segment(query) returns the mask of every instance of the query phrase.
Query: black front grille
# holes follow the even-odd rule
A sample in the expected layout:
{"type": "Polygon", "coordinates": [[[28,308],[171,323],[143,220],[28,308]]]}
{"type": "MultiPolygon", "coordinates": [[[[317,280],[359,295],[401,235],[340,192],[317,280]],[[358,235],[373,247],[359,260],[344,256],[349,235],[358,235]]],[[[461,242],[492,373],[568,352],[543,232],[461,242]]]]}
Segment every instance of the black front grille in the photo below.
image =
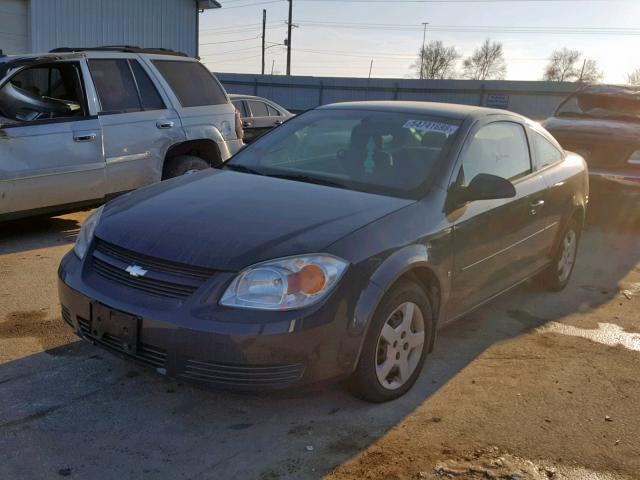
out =
{"type": "Polygon", "coordinates": [[[119,338],[113,335],[105,334],[102,338],[98,339],[91,331],[90,321],[78,316],[77,318],[82,336],[91,341],[92,341],[108,350],[121,354],[123,354],[148,366],[156,368],[166,368],[167,351],[159,347],[144,343],[139,343],[135,353],[125,349],[119,338]]]}
{"type": "Polygon", "coordinates": [[[152,295],[178,299],[186,298],[192,294],[209,278],[216,272],[212,270],[158,259],[121,248],[97,238],[92,261],[93,271],[102,277],[119,284],[139,290],[152,295]],[[147,271],[143,276],[132,276],[126,269],[134,265],[147,271]]]}
{"type": "Polygon", "coordinates": [[[190,380],[215,384],[245,387],[266,386],[284,386],[293,383],[301,378],[304,372],[304,364],[299,364],[272,366],[258,366],[236,365],[187,360],[183,372],[180,376],[190,380]]]}

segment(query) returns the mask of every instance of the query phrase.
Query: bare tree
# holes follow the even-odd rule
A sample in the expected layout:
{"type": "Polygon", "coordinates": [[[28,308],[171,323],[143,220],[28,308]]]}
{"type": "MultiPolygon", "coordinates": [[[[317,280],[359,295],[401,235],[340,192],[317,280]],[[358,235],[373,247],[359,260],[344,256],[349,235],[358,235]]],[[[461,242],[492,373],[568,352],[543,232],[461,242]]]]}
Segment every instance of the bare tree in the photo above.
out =
{"type": "Polygon", "coordinates": [[[503,45],[498,42],[493,42],[487,38],[482,45],[469,57],[464,60],[463,65],[463,74],[465,78],[477,80],[504,79],[506,74],[506,65],[504,57],[503,45]]]}
{"type": "Polygon", "coordinates": [[[563,48],[553,52],[545,69],[543,79],[548,81],[569,82],[573,81],[581,83],[596,83],[602,79],[602,72],[598,69],[597,62],[591,59],[585,59],[581,61],[582,57],[582,52],[575,50],[571,50],[567,48],[563,48]]]}
{"type": "Polygon", "coordinates": [[[640,86],[640,68],[638,69],[628,75],[628,84],[636,86],[640,86]]]}
{"type": "Polygon", "coordinates": [[[411,68],[414,68],[420,78],[429,79],[445,79],[454,77],[456,62],[460,56],[454,46],[448,47],[444,45],[442,41],[432,41],[419,51],[417,60],[411,68]]]}

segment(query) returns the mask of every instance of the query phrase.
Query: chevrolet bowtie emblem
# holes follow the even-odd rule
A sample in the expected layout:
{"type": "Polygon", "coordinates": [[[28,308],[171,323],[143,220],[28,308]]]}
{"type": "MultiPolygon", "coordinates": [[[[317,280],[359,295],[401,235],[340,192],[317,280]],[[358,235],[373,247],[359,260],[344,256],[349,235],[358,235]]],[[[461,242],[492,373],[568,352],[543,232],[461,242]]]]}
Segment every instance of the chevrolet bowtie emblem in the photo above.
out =
{"type": "Polygon", "coordinates": [[[125,271],[134,277],[141,277],[147,274],[148,271],[137,265],[131,265],[127,267],[125,271]]]}

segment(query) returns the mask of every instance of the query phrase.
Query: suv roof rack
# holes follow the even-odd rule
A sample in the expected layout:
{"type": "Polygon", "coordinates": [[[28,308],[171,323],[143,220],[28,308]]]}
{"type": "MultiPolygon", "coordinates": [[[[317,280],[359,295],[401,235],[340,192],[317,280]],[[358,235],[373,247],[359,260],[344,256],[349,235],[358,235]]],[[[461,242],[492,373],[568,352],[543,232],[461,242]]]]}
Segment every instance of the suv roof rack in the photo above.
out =
{"type": "Polygon", "coordinates": [[[73,47],[63,47],[50,50],[50,53],[69,53],[89,51],[109,51],[129,53],[155,54],[170,55],[184,57],[190,57],[186,53],[164,48],[144,48],[135,46],[121,45],[107,45],[109,46],[85,47],[81,47],[77,48],[73,47]]]}

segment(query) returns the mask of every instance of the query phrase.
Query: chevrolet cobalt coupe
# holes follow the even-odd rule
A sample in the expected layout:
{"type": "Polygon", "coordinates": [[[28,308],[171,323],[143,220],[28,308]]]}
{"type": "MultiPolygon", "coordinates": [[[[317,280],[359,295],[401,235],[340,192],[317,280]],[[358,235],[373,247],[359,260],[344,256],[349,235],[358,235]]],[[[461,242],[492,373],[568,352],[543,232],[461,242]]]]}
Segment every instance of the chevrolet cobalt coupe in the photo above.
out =
{"type": "Polygon", "coordinates": [[[588,197],[588,176],[583,158],[564,151],[543,128],[514,113],[474,107],[430,103],[368,102],[324,106],[294,118],[238,153],[224,166],[184,176],[125,195],[100,208],[85,222],[73,250],[64,258],[59,269],[59,290],[63,318],[85,339],[122,356],[141,362],[168,376],[225,387],[256,389],[297,386],[326,380],[347,379],[356,395],[376,403],[397,398],[413,386],[435,341],[438,328],[535,275],[551,290],[560,290],[568,283],[574,265],[588,197]]]}

